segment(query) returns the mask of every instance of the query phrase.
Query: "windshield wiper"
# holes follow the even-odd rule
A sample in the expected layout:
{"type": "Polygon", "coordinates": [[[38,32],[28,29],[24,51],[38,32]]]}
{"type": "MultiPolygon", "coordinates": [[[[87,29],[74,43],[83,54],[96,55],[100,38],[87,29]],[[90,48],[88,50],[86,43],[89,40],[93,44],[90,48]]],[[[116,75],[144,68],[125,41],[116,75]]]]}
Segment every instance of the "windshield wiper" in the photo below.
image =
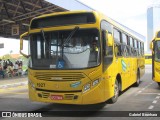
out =
{"type": "Polygon", "coordinates": [[[64,47],[65,43],[68,43],[72,37],[79,28],[77,25],[71,32],[66,39],[63,44],[62,47],[64,47]]]}
{"type": "Polygon", "coordinates": [[[43,35],[43,40],[44,40],[47,47],[48,47],[48,46],[45,36],[44,30],[41,29],[42,37],[43,35]]]}

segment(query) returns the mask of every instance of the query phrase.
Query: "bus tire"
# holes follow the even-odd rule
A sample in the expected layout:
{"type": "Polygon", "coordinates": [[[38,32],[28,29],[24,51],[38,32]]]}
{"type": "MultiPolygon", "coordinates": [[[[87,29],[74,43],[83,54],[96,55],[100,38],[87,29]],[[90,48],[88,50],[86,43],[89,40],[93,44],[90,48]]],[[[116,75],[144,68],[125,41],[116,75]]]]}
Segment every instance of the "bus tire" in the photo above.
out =
{"type": "Polygon", "coordinates": [[[159,86],[160,88],[160,82],[157,82],[159,86]]]}
{"type": "Polygon", "coordinates": [[[116,79],[114,87],[114,96],[111,98],[110,98],[108,102],[112,104],[116,102],[117,101],[119,96],[120,86],[118,80],[116,79]]]}
{"type": "Polygon", "coordinates": [[[140,83],[140,73],[138,69],[137,75],[137,79],[134,85],[136,87],[138,87],[140,83]]]}

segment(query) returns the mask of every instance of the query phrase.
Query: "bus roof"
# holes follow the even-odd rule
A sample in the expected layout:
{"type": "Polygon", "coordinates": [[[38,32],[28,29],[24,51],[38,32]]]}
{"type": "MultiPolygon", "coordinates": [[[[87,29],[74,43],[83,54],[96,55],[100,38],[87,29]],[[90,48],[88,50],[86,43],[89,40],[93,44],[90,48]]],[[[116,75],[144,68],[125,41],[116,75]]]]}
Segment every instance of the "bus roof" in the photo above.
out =
{"type": "Polygon", "coordinates": [[[98,14],[101,14],[103,17],[103,19],[107,19],[106,20],[117,28],[132,36],[136,39],[142,42],[144,42],[144,40],[134,33],[136,33],[136,32],[130,29],[123,25],[112,19],[101,13],[98,14]]]}
{"type": "Polygon", "coordinates": [[[144,42],[144,40],[134,33],[136,33],[136,32],[119,23],[103,14],[97,11],[89,11],[83,10],[80,10],[76,11],[69,11],[59,12],[47,14],[36,17],[31,20],[38,19],[39,19],[52,16],[61,15],[69,14],[82,13],[90,12],[95,14],[96,16],[100,18],[100,22],[102,19],[108,20],[107,21],[118,29],[123,31],[134,38],[134,39],[138,40],[142,42],[144,42]]]}
{"type": "Polygon", "coordinates": [[[31,20],[38,19],[52,16],[56,15],[54,16],[58,15],[71,14],[80,13],[93,12],[93,11],[79,10],[75,10],[77,11],[70,11],[58,12],[47,14],[42,15],[34,18],[31,20]]]}

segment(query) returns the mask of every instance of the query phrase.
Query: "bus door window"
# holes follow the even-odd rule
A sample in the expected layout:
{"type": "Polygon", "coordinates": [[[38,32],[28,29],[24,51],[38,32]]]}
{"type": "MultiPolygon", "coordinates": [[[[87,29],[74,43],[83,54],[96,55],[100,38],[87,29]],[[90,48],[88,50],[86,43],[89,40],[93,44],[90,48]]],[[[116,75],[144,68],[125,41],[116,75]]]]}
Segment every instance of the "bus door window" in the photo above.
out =
{"type": "Polygon", "coordinates": [[[103,48],[103,55],[104,67],[103,65],[104,69],[104,70],[112,63],[113,59],[113,46],[109,46],[108,43],[108,36],[110,35],[114,35],[112,34],[113,30],[113,27],[110,23],[106,21],[102,21],[101,24],[102,34],[103,48]]]}
{"type": "Polygon", "coordinates": [[[155,60],[158,60],[159,62],[160,58],[160,41],[157,41],[155,47],[155,60]]]}

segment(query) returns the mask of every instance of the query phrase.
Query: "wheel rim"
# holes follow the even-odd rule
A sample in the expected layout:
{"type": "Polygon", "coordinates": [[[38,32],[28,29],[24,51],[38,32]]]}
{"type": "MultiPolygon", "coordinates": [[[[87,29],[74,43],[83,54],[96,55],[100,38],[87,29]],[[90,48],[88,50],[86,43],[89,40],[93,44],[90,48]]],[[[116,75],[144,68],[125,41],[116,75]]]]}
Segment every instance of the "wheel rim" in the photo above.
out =
{"type": "Polygon", "coordinates": [[[117,84],[115,84],[114,91],[114,98],[116,98],[117,97],[119,93],[119,89],[117,84]]]}

